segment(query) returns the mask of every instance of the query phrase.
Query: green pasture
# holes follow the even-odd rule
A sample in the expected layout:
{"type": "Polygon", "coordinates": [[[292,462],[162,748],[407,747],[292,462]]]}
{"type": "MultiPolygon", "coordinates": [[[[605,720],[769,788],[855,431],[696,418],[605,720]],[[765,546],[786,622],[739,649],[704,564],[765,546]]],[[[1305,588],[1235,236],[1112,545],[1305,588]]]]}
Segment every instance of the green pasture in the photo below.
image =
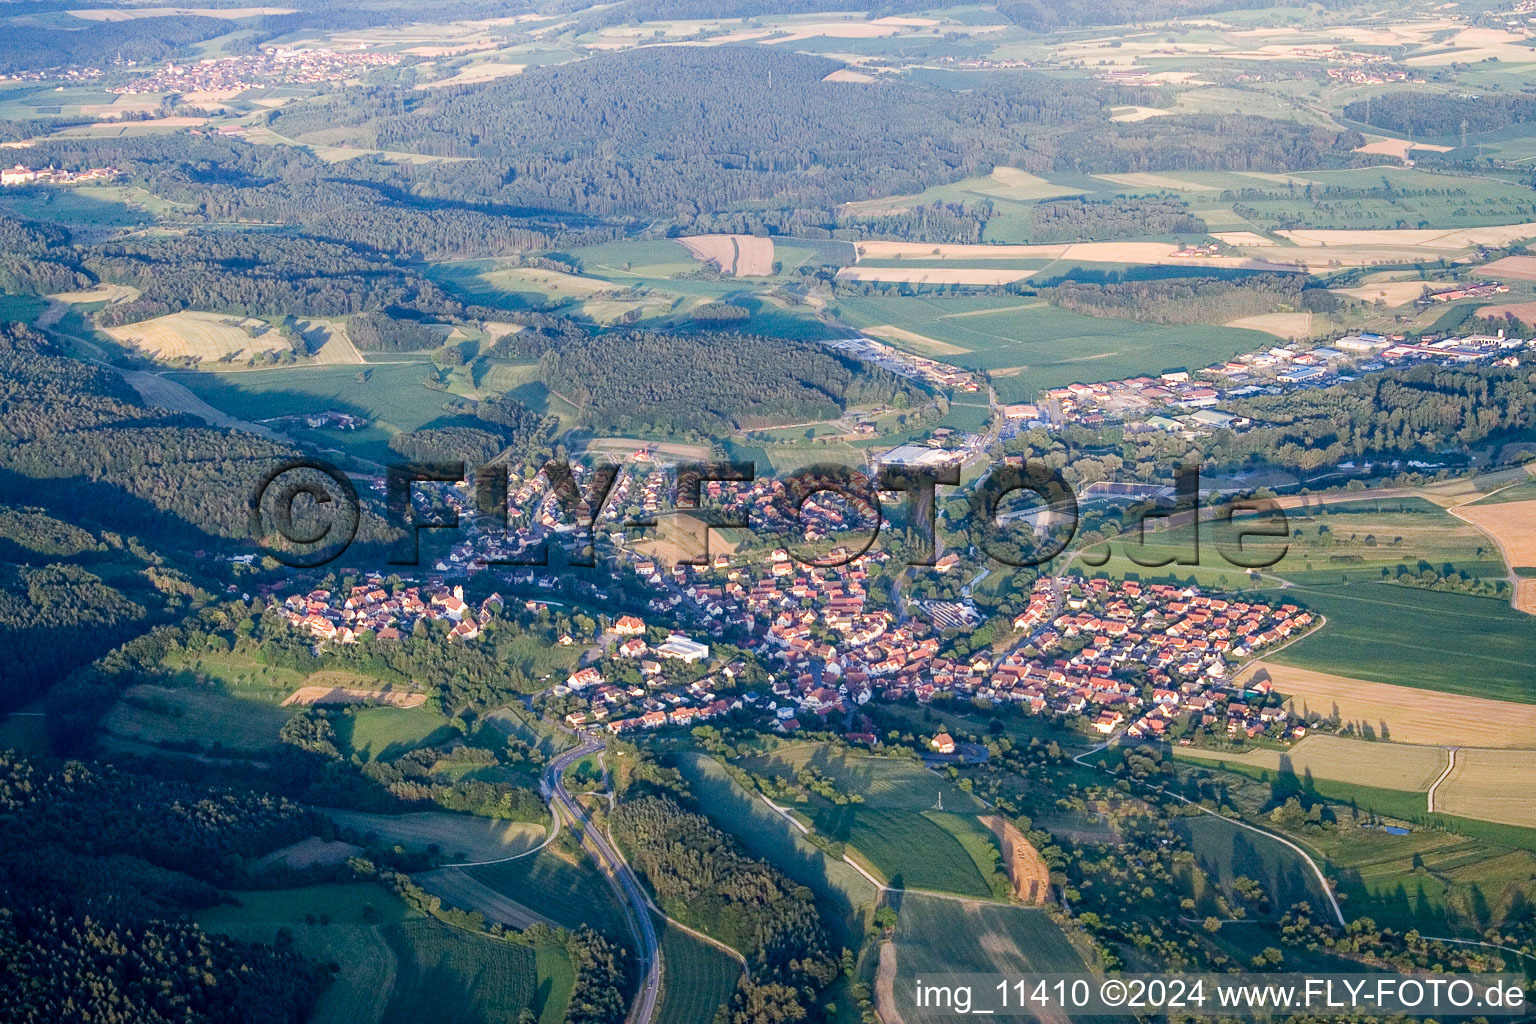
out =
{"type": "MultiPolygon", "coordinates": [[[[168,375],[210,404],[237,418],[255,420],[334,409],[364,416],[388,434],[414,430],[453,415],[445,406],[455,401],[451,395],[424,387],[424,381],[437,375],[433,366],[408,360],[400,363],[371,363],[360,365],[312,365],[226,373],[190,371],[168,375]]],[[[359,436],[361,431],[333,435],[342,440],[359,436]]]]}
{"type": "Polygon", "coordinates": [[[1270,657],[1280,663],[1380,682],[1527,703],[1536,703],[1530,667],[1536,660],[1536,635],[1529,616],[1513,610],[1507,601],[1384,584],[1354,583],[1330,586],[1308,585],[1287,589],[1286,597],[1328,617],[1325,626],[1270,657]]]}
{"type": "Polygon", "coordinates": [[[647,239],[618,241],[566,250],[563,254],[576,260],[583,273],[618,281],[628,278],[666,278],[696,270],[702,266],[681,243],[670,239],[647,239]]]}
{"type": "Polygon", "coordinates": [[[145,684],[130,688],[102,719],[102,729],[121,738],[150,744],[194,742],[210,748],[216,745],[239,750],[259,750],[278,744],[279,732],[293,712],[235,688],[207,688],[165,687],[145,684]]]}
{"type": "Polygon", "coordinates": [[[363,836],[373,835],[378,842],[400,845],[408,849],[428,851],[435,847],[440,860],[477,862],[515,856],[531,849],[544,839],[545,828],[538,824],[487,818],[449,812],[434,811],[391,815],[328,809],[324,812],[340,827],[363,836]]]}
{"type": "Polygon", "coordinates": [[[629,933],[623,909],[606,879],[586,856],[577,857],[556,843],[535,854],[501,863],[464,869],[474,880],[564,927],[574,929],[584,925],[618,940],[629,942],[629,933]]]}
{"type": "Polygon", "coordinates": [[[574,968],[565,952],[557,947],[535,949],[519,942],[470,933],[430,920],[414,920],[384,929],[384,936],[396,958],[397,972],[382,1024],[412,1024],[425,1019],[466,1024],[499,1024],[526,1007],[548,1024],[562,1020],[575,982],[574,968]]]}
{"type": "Polygon", "coordinates": [[[1272,338],[1259,332],[1208,325],[1166,326],[1090,317],[1058,309],[1035,299],[1006,296],[978,298],[900,297],[856,297],[839,299],[835,308],[839,318],[856,327],[892,325],[965,349],[965,353],[942,356],[945,362],[990,373],[1001,401],[1023,401],[1034,397],[1039,390],[1083,380],[1101,380],[1156,373],[1175,367],[1196,368],[1268,345],[1272,338]]]}
{"type": "MultiPolygon", "coordinates": [[[[1043,910],[975,902],[960,902],[913,893],[892,893],[891,904],[898,912],[898,921],[889,954],[894,953],[897,978],[925,977],[948,974],[1088,974],[1089,966],[1062,930],[1043,910]]],[[[898,983],[895,987],[896,1007],[905,1020],[921,1019],[922,1012],[912,1006],[912,985],[898,983]]]]}
{"type": "Polygon", "coordinates": [[[672,1024],[712,1024],[719,1009],[730,1002],[742,973],[741,965],[726,953],[669,923],[661,922],[659,926],[661,954],[663,967],[661,1000],[658,1005],[657,1019],[672,1024]]]}
{"type": "Polygon", "coordinates": [[[414,749],[458,735],[443,716],[425,706],[410,708],[375,706],[358,708],[333,718],[337,738],[344,751],[366,760],[386,760],[414,749]]]}

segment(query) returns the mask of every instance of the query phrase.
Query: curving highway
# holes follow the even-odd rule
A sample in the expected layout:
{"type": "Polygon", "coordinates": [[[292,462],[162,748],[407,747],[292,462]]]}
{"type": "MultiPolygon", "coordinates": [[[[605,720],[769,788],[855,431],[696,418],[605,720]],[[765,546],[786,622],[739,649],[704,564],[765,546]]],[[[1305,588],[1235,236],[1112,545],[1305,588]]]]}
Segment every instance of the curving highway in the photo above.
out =
{"type": "Polygon", "coordinates": [[[654,922],[647,909],[648,901],[634,873],[598,829],[594,827],[563,785],[563,772],[570,764],[603,748],[603,744],[583,734],[577,747],[560,754],[547,765],[541,783],[543,794],[554,809],[557,825],[562,818],[579,827],[583,840],[596,857],[626,905],[626,911],[640,946],[640,954],[645,967],[645,977],[628,1018],[628,1024],[651,1024],[655,1014],[661,983],[659,944],[654,922]]]}

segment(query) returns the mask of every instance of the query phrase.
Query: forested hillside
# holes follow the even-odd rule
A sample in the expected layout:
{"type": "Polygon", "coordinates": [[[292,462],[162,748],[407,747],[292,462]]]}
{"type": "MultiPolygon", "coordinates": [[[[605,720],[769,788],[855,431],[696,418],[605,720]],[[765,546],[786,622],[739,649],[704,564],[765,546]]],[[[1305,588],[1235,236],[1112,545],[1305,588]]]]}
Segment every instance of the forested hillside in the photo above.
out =
{"type": "Polygon", "coordinates": [[[747,955],[754,979],[738,996],[750,1020],[789,1021],[802,1019],[806,998],[801,989],[823,989],[839,972],[829,941],[808,891],[796,886],[767,863],[743,855],[735,840],[712,826],[706,817],[689,812],[667,796],[645,796],[621,803],[610,818],[615,837],[669,914],[722,940],[747,955]]]}
{"type": "Polygon", "coordinates": [[[1346,117],[1410,137],[1455,136],[1465,127],[1469,132],[1485,132],[1536,119],[1536,97],[1528,93],[1509,95],[1451,95],[1411,90],[1404,90],[1373,96],[1369,101],[1357,100],[1344,107],[1346,117]]]}
{"type": "Polygon", "coordinates": [[[7,841],[0,853],[0,1012],[3,1020],[41,1024],[61,1020],[94,1020],[109,1024],[144,1024],[209,1020],[258,1023],[302,1021],[324,981],[324,972],[286,948],[231,941],[176,919],[188,910],[217,904],[220,888],[244,879],[243,863],[313,832],[313,815],[293,804],[253,794],[203,791],[187,785],[76,762],[33,761],[9,751],[0,751],[0,816],[6,821],[7,841]]]}
{"type": "Polygon", "coordinates": [[[715,433],[726,430],[835,418],[849,405],[864,403],[913,402],[920,394],[912,385],[886,371],[835,354],[821,345],[728,333],[670,335],[642,332],[603,335],[564,344],[544,354],[539,365],[542,382],[580,408],[583,423],[599,430],[715,433]]]}

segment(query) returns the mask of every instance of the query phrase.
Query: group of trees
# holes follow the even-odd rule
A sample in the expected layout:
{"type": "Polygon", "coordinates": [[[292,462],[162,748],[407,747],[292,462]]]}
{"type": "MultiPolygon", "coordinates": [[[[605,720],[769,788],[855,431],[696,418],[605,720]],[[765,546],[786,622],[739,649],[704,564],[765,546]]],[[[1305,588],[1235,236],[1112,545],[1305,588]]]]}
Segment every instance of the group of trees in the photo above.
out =
{"type": "Polygon", "coordinates": [[[0,215],[0,291],[36,295],[44,295],[88,286],[89,278],[80,272],[75,262],[75,254],[69,246],[69,234],[61,228],[0,215]]]}
{"type": "Polygon", "coordinates": [[[888,372],[832,352],[822,345],[741,334],[705,332],[675,335],[623,331],[566,343],[545,353],[539,364],[542,383],[580,408],[582,423],[594,429],[627,432],[697,433],[717,436],[735,429],[836,418],[850,405],[910,402],[921,395],[914,386],[888,372]]]}
{"type": "Polygon", "coordinates": [[[1347,118],[1411,137],[1448,137],[1458,135],[1464,127],[1471,132],[1485,132],[1536,120],[1536,96],[1528,93],[1470,95],[1411,89],[1385,93],[1366,100],[1356,100],[1345,106],[1344,113],[1347,118]]]}
{"type": "Polygon", "coordinates": [[[1121,197],[1107,200],[1065,199],[1035,204],[1031,209],[1031,241],[1037,243],[1092,240],[1151,234],[1206,234],[1206,223],[1193,214],[1181,199],[1160,197],[1121,197]]]}
{"type": "Polygon", "coordinates": [[[839,968],[809,892],[793,884],[768,863],[746,856],[733,838],[713,827],[705,816],[688,811],[668,795],[646,795],[621,802],[610,817],[611,831],[633,866],[643,875],[665,912],[743,952],[752,968],[753,980],[737,992],[740,1006],[754,1001],[766,1015],[746,1018],[766,1023],[801,1020],[804,1014],[801,989],[821,990],[836,978],[839,968]]]}
{"type": "Polygon", "coordinates": [[[1276,311],[1282,308],[1301,308],[1304,280],[1299,274],[1262,274],[1233,279],[1211,278],[1175,278],[1102,284],[1071,281],[1039,290],[1041,295],[1054,305],[1086,315],[1166,324],[1224,323],[1237,318],[1276,311]]]}

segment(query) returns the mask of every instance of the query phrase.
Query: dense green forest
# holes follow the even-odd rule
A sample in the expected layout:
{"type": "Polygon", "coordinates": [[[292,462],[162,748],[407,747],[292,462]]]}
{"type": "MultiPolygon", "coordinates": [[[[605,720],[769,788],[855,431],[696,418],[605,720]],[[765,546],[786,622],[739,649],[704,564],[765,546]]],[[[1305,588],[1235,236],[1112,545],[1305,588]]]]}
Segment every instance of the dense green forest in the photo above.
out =
{"type": "Polygon", "coordinates": [[[1070,199],[1038,203],[1031,208],[1031,241],[1038,243],[1090,240],[1164,234],[1203,235],[1208,230],[1205,222],[1193,214],[1181,199],[1157,197],[1136,197],[1102,200],[1070,199]]]}
{"type": "Polygon", "coordinates": [[[599,430],[713,434],[736,429],[835,418],[850,406],[862,403],[916,403],[921,396],[914,386],[886,371],[834,353],[818,344],[731,333],[696,333],[673,335],[645,332],[625,332],[598,336],[556,347],[541,358],[540,375],[545,385],[580,409],[583,424],[599,430]]]}
{"type": "Polygon", "coordinates": [[[1304,288],[1305,278],[1294,274],[1262,274],[1230,280],[1215,278],[1179,278],[1103,284],[1071,282],[1040,289],[1040,294],[1053,304],[1086,315],[1168,324],[1225,323],[1236,318],[1276,311],[1282,308],[1303,308],[1307,291],[1319,291],[1323,301],[1339,301],[1326,291],[1304,288]]]}
{"type": "Polygon", "coordinates": [[[259,1023],[304,1021],[325,974],[287,948],[239,942],[210,934],[177,918],[186,911],[219,903],[221,888],[247,880],[243,864],[313,833],[319,822],[299,805],[257,794],[214,790],[79,762],[36,761],[0,750],[0,816],[6,823],[7,841],[0,853],[0,990],[7,992],[0,1014],[5,1021],[93,1020],[129,1024],[206,1020],[259,1023]]]}
{"type": "Polygon", "coordinates": [[[751,967],[753,979],[738,990],[735,1020],[771,1023],[803,1020],[809,993],[826,987],[838,975],[838,965],[809,891],[797,886],[767,863],[745,855],[733,838],[712,826],[706,817],[686,810],[667,795],[646,795],[620,803],[610,818],[613,835],[655,894],[660,905],[668,913],[743,952],[751,967]]]}
{"type": "Polygon", "coordinates": [[[1437,137],[1458,135],[1464,127],[1470,132],[1487,132],[1515,124],[1536,120],[1536,95],[1525,93],[1506,95],[1461,95],[1413,90],[1401,90],[1374,96],[1368,100],[1357,100],[1344,107],[1344,115],[1351,119],[1412,137],[1437,137]]]}

